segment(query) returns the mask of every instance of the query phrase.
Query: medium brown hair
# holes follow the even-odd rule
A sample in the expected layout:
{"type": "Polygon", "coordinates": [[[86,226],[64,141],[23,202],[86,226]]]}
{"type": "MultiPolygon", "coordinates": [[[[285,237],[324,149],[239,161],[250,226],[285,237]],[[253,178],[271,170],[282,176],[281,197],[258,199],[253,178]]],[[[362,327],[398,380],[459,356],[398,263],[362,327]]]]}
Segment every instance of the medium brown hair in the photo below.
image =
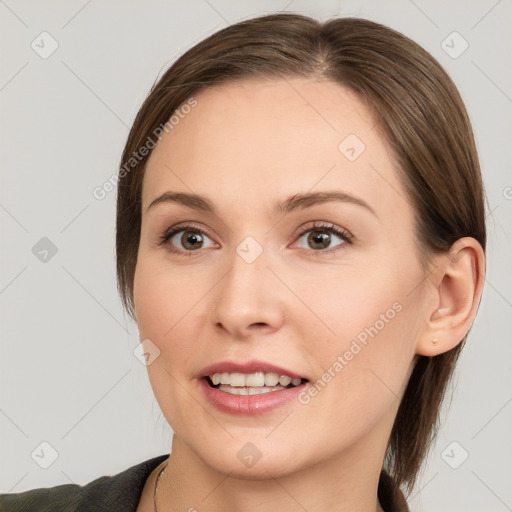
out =
{"type": "MultiPolygon", "coordinates": [[[[118,183],[116,244],[118,287],[125,309],[134,320],[133,285],[141,227],[141,195],[145,166],[149,155],[134,161],[133,156],[173,114],[184,103],[203,88],[224,82],[252,78],[300,77],[334,81],[356,92],[378,119],[377,128],[393,147],[400,175],[409,200],[415,210],[418,253],[427,275],[432,255],[448,251],[455,240],[466,236],[475,238],[485,251],[486,239],[484,193],[476,147],[469,118],[458,90],[446,72],[432,56],[415,42],[389,27],[360,18],[335,18],[322,22],[299,14],[281,13],[246,20],[220,30],[187,51],[169,68],[152,88],[137,115],[128,137],[121,161],[124,172],[118,183]]],[[[434,357],[419,356],[399,408],[391,433],[384,463],[397,492],[404,485],[410,493],[437,431],[440,407],[455,365],[466,338],[454,348],[434,357]]]]}

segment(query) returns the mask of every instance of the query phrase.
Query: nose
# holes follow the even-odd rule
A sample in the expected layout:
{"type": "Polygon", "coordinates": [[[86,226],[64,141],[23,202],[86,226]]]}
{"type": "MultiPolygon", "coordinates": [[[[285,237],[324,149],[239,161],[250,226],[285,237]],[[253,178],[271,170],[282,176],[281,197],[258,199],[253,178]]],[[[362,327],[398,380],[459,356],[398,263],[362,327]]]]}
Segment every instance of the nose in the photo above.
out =
{"type": "Polygon", "coordinates": [[[264,251],[253,261],[242,253],[235,252],[230,262],[232,266],[215,288],[213,318],[216,328],[230,334],[234,339],[245,340],[255,334],[269,334],[278,330],[281,326],[285,317],[286,289],[269,267],[269,259],[264,251]]]}

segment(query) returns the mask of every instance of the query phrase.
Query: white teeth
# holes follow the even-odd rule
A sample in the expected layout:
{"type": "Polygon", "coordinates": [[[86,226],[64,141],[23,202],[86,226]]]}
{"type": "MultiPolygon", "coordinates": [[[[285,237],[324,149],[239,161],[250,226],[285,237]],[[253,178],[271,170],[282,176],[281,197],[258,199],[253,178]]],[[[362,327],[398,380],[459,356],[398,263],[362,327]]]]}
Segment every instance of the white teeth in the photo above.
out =
{"type": "Polygon", "coordinates": [[[235,387],[241,387],[246,385],[246,377],[244,374],[240,373],[231,373],[229,376],[229,382],[228,384],[235,387]]]}
{"type": "Polygon", "coordinates": [[[286,375],[279,375],[271,372],[267,373],[261,372],[257,372],[249,374],[237,373],[231,373],[224,372],[220,373],[215,373],[209,377],[211,381],[215,386],[220,385],[219,390],[223,385],[238,388],[243,388],[247,387],[251,388],[278,387],[284,388],[291,384],[297,386],[301,384],[302,380],[301,378],[292,378],[286,375]]]}
{"type": "Polygon", "coordinates": [[[245,386],[254,387],[261,387],[265,386],[265,374],[262,372],[259,372],[255,373],[249,374],[245,376],[245,386]]]}
{"type": "Polygon", "coordinates": [[[279,375],[275,373],[266,373],[265,376],[265,385],[268,386],[274,386],[278,384],[279,380],[279,375]]]}
{"type": "Polygon", "coordinates": [[[250,387],[246,388],[248,391],[248,395],[254,395],[271,392],[273,391],[277,391],[283,388],[278,387],[280,388],[277,389],[271,389],[267,387],[250,387]]]}
{"type": "Polygon", "coordinates": [[[290,384],[292,379],[288,376],[283,375],[279,377],[279,382],[282,386],[286,386],[290,384]]]}
{"type": "Polygon", "coordinates": [[[221,391],[236,395],[256,395],[270,392],[279,391],[286,388],[281,386],[269,387],[234,387],[227,385],[221,385],[217,388],[221,391]]]}

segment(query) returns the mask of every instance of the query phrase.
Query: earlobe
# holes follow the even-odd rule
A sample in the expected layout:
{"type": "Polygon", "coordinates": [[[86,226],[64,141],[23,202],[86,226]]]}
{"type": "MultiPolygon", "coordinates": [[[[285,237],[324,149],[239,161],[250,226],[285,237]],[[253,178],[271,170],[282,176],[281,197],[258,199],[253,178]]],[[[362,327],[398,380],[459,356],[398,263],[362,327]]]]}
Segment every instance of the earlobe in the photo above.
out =
{"type": "Polygon", "coordinates": [[[445,307],[436,310],[432,315],[426,331],[422,336],[417,346],[417,354],[424,356],[431,357],[447,351],[454,347],[458,342],[454,344],[448,342],[452,340],[447,337],[442,338],[443,326],[445,331],[446,329],[447,316],[451,308],[445,307]]]}
{"type": "Polygon", "coordinates": [[[446,352],[459,344],[467,334],[474,320],[482,292],[485,278],[485,257],[482,247],[474,238],[464,237],[455,242],[448,253],[440,256],[438,270],[433,274],[435,293],[435,310],[427,313],[426,326],[417,345],[416,354],[431,357],[446,352]]]}

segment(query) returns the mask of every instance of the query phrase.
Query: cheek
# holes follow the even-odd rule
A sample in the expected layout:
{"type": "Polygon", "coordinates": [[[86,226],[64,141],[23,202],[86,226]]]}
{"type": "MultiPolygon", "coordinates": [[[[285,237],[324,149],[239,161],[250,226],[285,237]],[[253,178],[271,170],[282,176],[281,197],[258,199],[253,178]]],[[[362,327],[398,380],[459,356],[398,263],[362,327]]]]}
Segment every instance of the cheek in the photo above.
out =
{"type": "MultiPolygon", "coordinates": [[[[304,339],[308,339],[308,359],[314,361],[321,381],[337,382],[330,387],[345,402],[348,396],[372,400],[372,396],[400,396],[414,357],[416,336],[419,328],[419,297],[410,292],[420,280],[420,274],[417,268],[396,267],[387,266],[385,271],[368,269],[365,274],[346,274],[338,280],[332,279],[336,286],[331,285],[323,290],[308,293],[308,303],[311,308],[328,328],[319,327],[318,322],[313,322],[323,335],[319,336],[312,327],[308,328],[302,320],[304,339]]],[[[328,400],[338,400],[333,395],[328,400]]]]}
{"type": "Polygon", "coordinates": [[[194,303],[199,299],[199,295],[202,291],[198,289],[197,284],[188,271],[176,266],[171,266],[165,262],[165,258],[155,256],[155,255],[140,249],[134,279],[134,299],[138,325],[141,336],[151,338],[151,336],[164,341],[172,337],[175,326],[179,325],[180,319],[184,318],[194,303]]]}
{"type": "Polygon", "coordinates": [[[186,273],[173,271],[156,258],[147,256],[140,250],[134,280],[134,301],[140,340],[149,339],[160,351],[158,355],[147,368],[149,379],[155,396],[167,421],[172,429],[181,431],[180,425],[193,424],[195,418],[189,417],[191,408],[185,408],[181,405],[191,398],[183,387],[184,369],[193,368],[197,350],[190,335],[190,320],[194,311],[193,307],[204,292],[191,285],[191,279],[186,273]]]}
{"type": "Polygon", "coordinates": [[[413,355],[407,336],[406,308],[394,301],[396,296],[392,293],[383,297],[382,308],[375,302],[367,302],[363,308],[359,300],[337,302],[345,309],[332,308],[336,316],[330,316],[337,321],[329,323],[336,332],[336,337],[326,338],[311,345],[308,356],[319,369],[314,382],[299,398],[298,410],[302,413],[305,421],[314,417],[316,424],[323,425],[329,439],[337,439],[339,444],[352,443],[369,432],[385,417],[392,422],[409,377],[410,365],[413,355]],[[388,324],[379,315],[387,313],[388,324]]]}
{"type": "Polygon", "coordinates": [[[178,269],[172,269],[158,258],[148,256],[140,251],[134,279],[134,297],[135,309],[140,340],[148,339],[157,346],[160,351],[159,357],[148,368],[148,372],[153,381],[159,373],[168,381],[170,377],[166,372],[172,375],[184,362],[193,356],[194,345],[191,334],[187,330],[194,312],[194,306],[205,292],[197,288],[188,274],[178,269]]]}

